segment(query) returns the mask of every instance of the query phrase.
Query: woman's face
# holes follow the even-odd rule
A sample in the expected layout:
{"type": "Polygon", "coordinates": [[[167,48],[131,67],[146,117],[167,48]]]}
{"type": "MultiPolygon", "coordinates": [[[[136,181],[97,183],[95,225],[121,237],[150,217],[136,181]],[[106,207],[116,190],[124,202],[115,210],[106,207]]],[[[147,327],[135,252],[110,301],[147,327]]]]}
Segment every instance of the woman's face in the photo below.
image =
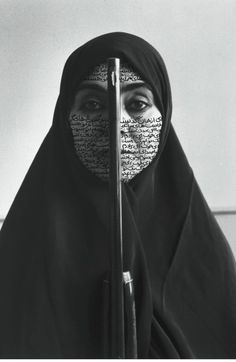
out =
{"type": "MultiPolygon", "coordinates": [[[[154,102],[154,96],[149,86],[127,65],[121,65],[120,79],[121,85],[121,153],[122,181],[127,182],[149,165],[157,153],[159,144],[162,123],[161,114],[154,102]]],[[[106,64],[100,64],[85,79],[80,85],[70,112],[69,121],[72,131],[76,153],[84,165],[93,173],[106,182],[109,178],[109,125],[107,93],[107,68],[106,64]]]]}

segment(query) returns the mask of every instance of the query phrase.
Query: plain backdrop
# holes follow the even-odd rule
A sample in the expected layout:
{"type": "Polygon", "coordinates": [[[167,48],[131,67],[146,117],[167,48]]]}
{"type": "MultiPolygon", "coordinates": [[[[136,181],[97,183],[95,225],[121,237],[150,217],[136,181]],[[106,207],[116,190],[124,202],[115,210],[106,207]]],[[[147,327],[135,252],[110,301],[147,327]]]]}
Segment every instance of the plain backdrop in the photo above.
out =
{"type": "Polygon", "coordinates": [[[4,218],[37,151],[51,125],[54,109],[58,94],[61,74],[66,59],[73,50],[90,39],[101,34],[114,31],[130,32],[144,38],[157,48],[164,58],[169,74],[172,87],[174,111],[172,121],[202,190],[212,210],[236,210],[236,174],[235,170],[236,152],[236,124],[235,120],[236,112],[236,0],[0,0],[0,194],[0,216],[4,218]]]}

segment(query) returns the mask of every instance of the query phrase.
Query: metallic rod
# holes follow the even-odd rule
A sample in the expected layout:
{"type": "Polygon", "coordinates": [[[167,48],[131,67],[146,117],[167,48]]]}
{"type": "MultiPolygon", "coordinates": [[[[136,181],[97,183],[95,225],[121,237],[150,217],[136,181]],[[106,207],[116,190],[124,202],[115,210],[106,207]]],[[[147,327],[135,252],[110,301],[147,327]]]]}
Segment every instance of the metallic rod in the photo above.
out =
{"type": "Polygon", "coordinates": [[[110,128],[109,126],[110,138],[110,167],[109,174],[110,198],[111,210],[110,208],[111,221],[110,225],[111,229],[111,355],[112,358],[125,358],[124,310],[123,272],[123,251],[122,228],[122,214],[121,179],[121,166],[120,151],[121,147],[120,124],[121,111],[120,100],[120,58],[108,58],[108,96],[109,116],[110,128]]]}
{"type": "Polygon", "coordinates": [[[137,346],[137,338],[136,321],[136,317],[135,302],[133,282],[130,271],[128,271],[123,273],[124,283],[124,294],[125,316],[126,318],[125,323],[125,344],[126,348],[125,352],[126,358],[131,359],[138,359],[137,346]]]}

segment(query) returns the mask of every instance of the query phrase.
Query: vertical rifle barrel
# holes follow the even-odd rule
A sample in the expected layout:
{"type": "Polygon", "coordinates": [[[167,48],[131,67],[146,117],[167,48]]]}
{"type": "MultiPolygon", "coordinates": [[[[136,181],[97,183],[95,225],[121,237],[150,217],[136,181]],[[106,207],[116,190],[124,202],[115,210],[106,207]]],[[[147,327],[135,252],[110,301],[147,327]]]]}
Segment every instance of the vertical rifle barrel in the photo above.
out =
{"type": "Polygon", "coordinates": [[[123,251],[122,228],[122,205],[121,182],[121,162],[120,151],[121,147],[120,124],[121,111],[120,98],[120,58],[108,58],[108,95],[110,134],[110,169],[109,174],[110,186],[111,216],[111,302],[111,350],[112,358],[125,358],[125,346],[124,323],[123,269],[123,251]]]}

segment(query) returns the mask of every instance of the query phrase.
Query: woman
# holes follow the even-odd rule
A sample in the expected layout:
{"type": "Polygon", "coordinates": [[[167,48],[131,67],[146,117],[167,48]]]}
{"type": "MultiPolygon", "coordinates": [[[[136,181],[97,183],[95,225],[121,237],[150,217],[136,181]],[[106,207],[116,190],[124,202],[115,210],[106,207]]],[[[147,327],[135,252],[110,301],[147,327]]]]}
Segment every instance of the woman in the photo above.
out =
{"type": "Polygon", "coordinates": [[[95,38],[76,50],[67,60],[62,77],[60,93],[56,107],[52,126],[33,162],[10,210],[1,231],[0,258],[0,357],[49,358],[95,358],[108,357],[103,354],[104,336],[103,331],[109,316],[106,311],[102,286],[105,274],[110,270],[109,253],[108,144],[109,121],[107,117],[106,91],[106,58],[119,57],[122,62],[121,82],[122,120],[121,132],[122,142],[122,170],[124,269],[131,271],[134,283],[137,325],[138,358],[236,358],[235,332],[236,328],[236,290],[235,263],[228,245],[201,193],[171,124],[171,91],[165,66],[158,52],[144,40],[126,33],[112,33],[95,38]]]}

